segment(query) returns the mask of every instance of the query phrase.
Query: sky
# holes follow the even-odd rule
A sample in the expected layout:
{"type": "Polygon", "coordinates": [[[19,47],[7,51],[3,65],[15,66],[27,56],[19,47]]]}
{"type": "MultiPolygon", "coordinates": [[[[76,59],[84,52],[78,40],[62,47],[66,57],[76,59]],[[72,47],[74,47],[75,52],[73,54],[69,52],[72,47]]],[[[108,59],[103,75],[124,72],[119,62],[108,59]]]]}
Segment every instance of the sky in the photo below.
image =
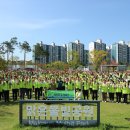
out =
{"type": "MultiPolygon", "coordinates": [[[[56,45],[62,45],[73,41],[78,40],[85,45],[85,49],[88,49],[88,45],[91,41],[95,41],[98,39],[102,39],[102,41],[108,45],[110,45],[115,42],[122,40],[126,41],[126,42],[130,41],[130,0],[0,0],[0,43],[10,40],[13,37],[17,37],[19,42],[27,41],[31,47],[35,44],[41,41],[46,44],[50,44],[54,41],[56,45]]],[[[14,54],[14,55],[19,57],[22,61],[23,57],[23,53],[17,47],[14,54]]],[[[32,53],[27,53],[27,60],[32,60],[32,53]]]]}

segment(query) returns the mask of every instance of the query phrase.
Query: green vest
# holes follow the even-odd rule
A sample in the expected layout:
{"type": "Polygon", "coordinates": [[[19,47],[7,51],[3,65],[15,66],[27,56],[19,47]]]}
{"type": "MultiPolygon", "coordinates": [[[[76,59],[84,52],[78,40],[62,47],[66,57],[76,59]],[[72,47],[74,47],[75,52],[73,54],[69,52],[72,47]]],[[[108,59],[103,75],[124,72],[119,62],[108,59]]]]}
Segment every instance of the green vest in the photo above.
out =
{"type": "Polygon", "coordinates": [[[27,87],[28,89],[32,89],[33,84],[32,81],[33,80],[31,80],[27,82],[27,87]]]}
{"type": "Polygon", "coordinates": [[[24,84],[23,81],[20,81],[18,85],[20,89],[21,88],[24,88],[24,84]]]}
{"type": "Polygon", "coordinates": [[[74,90],[74,86],[72,82],[68,82],[68,90],[74,90]]]}
{"type": "Polygon", "coordinates": [[[68,83],[66,81],[65,86],[65,90],[68,90],[68,83]]]}
{"type": "Polygon", "coordinates": [[[84,90],[88,90],[89,88],[89,86],[87,82],[84,82],[84,90]]]}
{"type": "Polygon", "coordinates": [[[34,82],[34,87],[36,88],[40,88],[41,86],[40,82],[39,81],[35,81],[37,82],[34,82]]]}
{"type": "Polygon", "coordinates": [[[115,91],[117,92],[121,92],[123,90],[119,87],[117,87],[115,91]]]}
{"type": "Polygon", "coordinates": [[[81,85],[82,85],[80,81],[76,82],[76,88],[77,88],[81,89],[81,85]]]}
{"type": "Polygon", "coordinates": [[[102,85],[101,87],[101,91],[104,92],[108,92],[108,88],[107,85],[102,85]]]}
{"type": "Polygon", "coordinates": [[[2,92],[3,87],[1,83],[0,86],[0,92],[2,92]]]}
{"type": "Polygon", "coordinates": [[[110,93],[114,93],[115,91],[114,85],[109,85],[109,89],[108,87],[110,93]]]}
{"type": "Polygon", "coordinates": [[[9,90],[9,86],[8,83],[4,83],[3,86],[3,90],[9,90]]]}
{"type": "Polygon", "coordinates": [[[98,84],[97,83],[93,83],[92,89],[94,90],[98,90],[98,84]]]}
{"type": "Polygon", "coordinates": [[[129,88],[127,87],[123,87],[122,92],[124,94],[129,94],[129,88]]]}
{"type": "Polygon", "coordinates": [[[14,81],[13,81],[11,86],[13,90],[14,89],[18,89],[16,88],[18,87],[16,82],[14,81]]]}
{"type": "Polygon", "coordinates": [[[50,86],[51,85],[47,82],[45,82],[45,86],[48,90],[50,86]]]}

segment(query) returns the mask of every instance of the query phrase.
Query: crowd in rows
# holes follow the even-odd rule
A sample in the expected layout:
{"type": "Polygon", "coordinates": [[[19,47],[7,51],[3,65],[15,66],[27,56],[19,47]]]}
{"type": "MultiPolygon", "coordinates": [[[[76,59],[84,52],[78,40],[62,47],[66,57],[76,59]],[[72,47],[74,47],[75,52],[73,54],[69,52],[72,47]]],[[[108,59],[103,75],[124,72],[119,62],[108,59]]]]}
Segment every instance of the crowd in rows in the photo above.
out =
{"type": "Polygon", "coordinates": [[[32,71],[22,70],[15,70],[11,71],[1,71],[0,74],[0,101],[3,101],[8,102],[11,100],[16,101],[20,99],[30,99],[43,100],[47,99],[47,95],[46,94],[48,90],[74,90],[76,94],[76,95],[75,99],[80,100],[80,99],[87,100],[101,100],[105,102],[107,101],[116,102],[122,102],[127,103],[129,102],[130,94],[130,74],[126,72],[113,72],[109,73],[103,72],[96,73],[98,72],[84,71],[58,71],[48,70],[32,71]]]}

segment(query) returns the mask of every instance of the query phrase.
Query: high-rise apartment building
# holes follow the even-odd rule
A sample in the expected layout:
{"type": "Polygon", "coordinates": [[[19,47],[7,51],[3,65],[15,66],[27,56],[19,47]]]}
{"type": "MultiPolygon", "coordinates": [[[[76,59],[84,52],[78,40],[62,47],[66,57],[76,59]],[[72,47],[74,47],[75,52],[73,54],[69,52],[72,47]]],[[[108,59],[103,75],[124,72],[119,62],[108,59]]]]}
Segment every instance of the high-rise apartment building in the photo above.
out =
{"type": "Polygon", "coordinates": [[[86,65],[86,66],[90,63],[88,62],[89,60],[89,50],[84,50],[84,65],[86,65]]]}
{"type": "Polygon", "coordinates": [[[106,50],[107,54],[106,59],[108,64],[112,63],[111,62],[111,47],[110,46],[106,46],[106,50]]]}
{"type": "Polygon", "coordinates": [[[130,42],[128,42],[127,55],[128,64],[130,64],[130,42]]]}
{"type": "Polygon", "coordinates": [[[106,44],[101,41],[103,40],[99,39],[95,40],[97,41],[91,42],[89,44],[89,51],[98,50],[102,50],[106,51],[106,44]]]}
{"type": "Polygon", "coordinates": [[[84,44],[80,43],[80,41],[78,40],[74,41],[76,42],[71,42],[67,44],[67,62],[73,60],[73,58],[74,58],[72,54],[69,53],[71,52],[77,52],[79,56],[80,63],[84,64],[84,44]]]}
{"type": "Polygon", "coordinates": [[[119,64],[124,64],[128,63],[128,59],[127,61],[128,57],[128,47],[127,43],[126,45],[124,41],[120,41],[117,43],[115,43],[111,45],[111,61],[114,61],[119,64]]]}
{"type": "MultiPolygon", "coordinates": [[[[67,49],[65,45],[63,46],[58,46],[54,44],[56,43],[52,43],[52,45],[43,44],[43,42],[40,43],[40,44],[47,53],[48,51],[48,56],[46,56],[40,57],[40,63],[45,63],[43,64],[50,63],[56,61],[68,62],[67,61],[67,49]]],[[[35,59],[35,55],[33,54],[34,59],[35,59]]],[[[35,49],[35,44],[34,47],[35,49]]]]}
{"type": "Polygon", "coordinates": [[[95,40],[97,41],[91,42],[89,44],[89,63],[92,63],[91,58],[92,57],[94,56],[92,55],[91,54],[90,52],[94,50],[102,50],[106,51],[106,44],[101,41],[103,40],[99,39],[95,40]]]}

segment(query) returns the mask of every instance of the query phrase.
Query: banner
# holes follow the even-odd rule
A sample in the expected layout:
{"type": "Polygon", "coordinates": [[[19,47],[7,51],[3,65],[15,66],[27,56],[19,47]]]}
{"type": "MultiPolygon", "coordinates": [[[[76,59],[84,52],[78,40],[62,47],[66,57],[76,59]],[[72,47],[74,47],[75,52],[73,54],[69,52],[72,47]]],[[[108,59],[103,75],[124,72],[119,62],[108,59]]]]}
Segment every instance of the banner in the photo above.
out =
{"type": "Polygon", "coordinates": [[[47,93],[47,99],[56,100],[62,99],[62,100],[66,99],[64,100],[74,100],[75,98],[75,91],[73,90],[74,91],[69,90],[71,91],[63,90],[48,90],[47,93]]]}
{"type": "Polygon", "coordinates": [[[34,100],[20,100],[19,115],[19,123],[22,125],[26,125],[39,126],[43,125],[54,126],[60,125],[63,126],[72,126],[76,127],[83,126],[99,125],[100,123],[100,101],[96,101],[80,100],[79,101],[75,100],[34,100]]]}

